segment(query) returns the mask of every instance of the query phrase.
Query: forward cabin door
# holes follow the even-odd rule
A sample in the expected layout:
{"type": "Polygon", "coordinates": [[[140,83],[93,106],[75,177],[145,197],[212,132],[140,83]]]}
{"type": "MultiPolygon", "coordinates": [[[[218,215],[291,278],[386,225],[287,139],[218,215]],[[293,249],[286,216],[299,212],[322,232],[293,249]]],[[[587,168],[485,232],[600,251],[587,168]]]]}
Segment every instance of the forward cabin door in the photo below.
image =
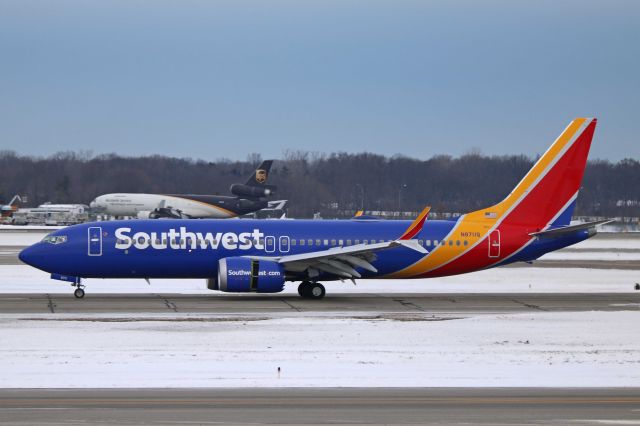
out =
{"type": "Polygon", "coordinates": [[[500,255],[500,230],[495,230],[490,233],[490,235],[488,240],[489,244],[488,253],[489,258],[498,258],[500,255]]]}
{"type": "Polygon", "coordinates": [[[88,227],[88,256],[102,256],[102,232],[101,227],[88,227]]]}
{"type": "Polygon", "coordinates": [[[265,252],[270,253],[276,252],[275,251],[276,245],[274,236],[266,236],[265,239],[265,252]]]}
{"type": "Polygon", "coordinates": [[[290,238],[287,236],[280,236],[279,241],[279,248],[281,253],[288,253],[290,250],[290,238]]]}

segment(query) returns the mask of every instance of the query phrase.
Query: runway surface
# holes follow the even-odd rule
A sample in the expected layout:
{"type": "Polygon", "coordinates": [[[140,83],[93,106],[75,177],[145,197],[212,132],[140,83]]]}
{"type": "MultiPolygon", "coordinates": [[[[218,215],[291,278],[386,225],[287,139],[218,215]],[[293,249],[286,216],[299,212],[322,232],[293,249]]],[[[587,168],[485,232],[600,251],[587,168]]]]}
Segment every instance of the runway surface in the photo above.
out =
{"type": "Polygon", "coordinates": [[[82,300],[75,299],[71,294],[0,294],[0,314],[42,314],[46,313],[122,315],[133,314],[235,314],[239,315],[302,314],[328,314],[344,316],[356,313],[372,315],[391,314],[450,315],[469,316],[479,314],[537,312],[590,311],[612,311],[629,310],[636,311],[640,309],[640,291],[633,293],[550,293],[528,294],[517,293],[471,294],[331,294],[319,301],[302,299],[296,295],[219,295],[145,294],[89,294],[82,300]]]}
{"type": "Polygon", "coordinates": [[[506,388],[381,388],[375,389],[325,388],[321,389],[103,389],[0,390],[0,423],[25,425],[80,424],[355,424],[492,424],[496,425],[553,424],[615,424],[640,425],[640,389],[566,389],[506,388]]]}

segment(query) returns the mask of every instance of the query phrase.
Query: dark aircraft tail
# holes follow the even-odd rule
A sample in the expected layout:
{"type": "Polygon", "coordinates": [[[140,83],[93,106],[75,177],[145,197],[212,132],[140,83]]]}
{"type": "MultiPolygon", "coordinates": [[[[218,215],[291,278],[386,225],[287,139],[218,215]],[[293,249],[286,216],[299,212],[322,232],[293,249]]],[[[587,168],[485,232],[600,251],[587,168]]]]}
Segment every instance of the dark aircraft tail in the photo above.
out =
{"type": "Polygon", "coordinates": [[[231,193],[239,197],[240,197],[252,200],[260,199],[274,195],[277,188],[272,185],[267,185],[268,177],[273,160],[264,160],[254,172],[245,184],[233,184],[230,188],[231,193]]]}
{"type": "Polygon", "coordinates": [[[273,160],[264,160],[247,181],[244,185],[251,186],[262,186],[266,185],[271,166],[272,166],[273,160]]]}

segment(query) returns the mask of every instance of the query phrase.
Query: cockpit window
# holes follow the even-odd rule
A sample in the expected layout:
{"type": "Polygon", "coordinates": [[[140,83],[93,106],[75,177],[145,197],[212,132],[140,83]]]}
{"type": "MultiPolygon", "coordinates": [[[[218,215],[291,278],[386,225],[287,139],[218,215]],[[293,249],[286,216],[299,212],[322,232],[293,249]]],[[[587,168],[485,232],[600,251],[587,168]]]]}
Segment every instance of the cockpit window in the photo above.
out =
{"type": "Polygon", "coordinates": [[[65,235],[46,235],[42,241],[42,242],[46,243],[55,244],[61,244],[66,242],[67,240],[67,236],[65,235]]]}

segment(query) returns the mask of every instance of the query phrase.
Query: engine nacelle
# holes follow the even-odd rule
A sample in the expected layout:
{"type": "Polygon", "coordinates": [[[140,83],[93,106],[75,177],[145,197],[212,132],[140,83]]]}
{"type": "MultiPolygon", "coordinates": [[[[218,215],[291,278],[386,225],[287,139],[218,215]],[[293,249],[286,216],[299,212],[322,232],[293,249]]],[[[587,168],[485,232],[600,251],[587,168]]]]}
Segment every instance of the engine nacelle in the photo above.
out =
{"type": "Polygon", "coordinates": [[[283,267],[276,262],[265,260],[254,260],[242,257],[230,257],[219,260],[217,283],[210,279],[207,284],[208,288],[228,292],[242,292],[275,293],[280,292],[284,289],[285,277],[285,272],[283,267]]]}
{"type": "Polygon", "coordinates": [[[241,184],[233,184],[230,188],[231,193],[237,196],[243,197],[256,198],[266,197],[275,194],[275,186],[266,185],[258,187],[241,184]]]}

